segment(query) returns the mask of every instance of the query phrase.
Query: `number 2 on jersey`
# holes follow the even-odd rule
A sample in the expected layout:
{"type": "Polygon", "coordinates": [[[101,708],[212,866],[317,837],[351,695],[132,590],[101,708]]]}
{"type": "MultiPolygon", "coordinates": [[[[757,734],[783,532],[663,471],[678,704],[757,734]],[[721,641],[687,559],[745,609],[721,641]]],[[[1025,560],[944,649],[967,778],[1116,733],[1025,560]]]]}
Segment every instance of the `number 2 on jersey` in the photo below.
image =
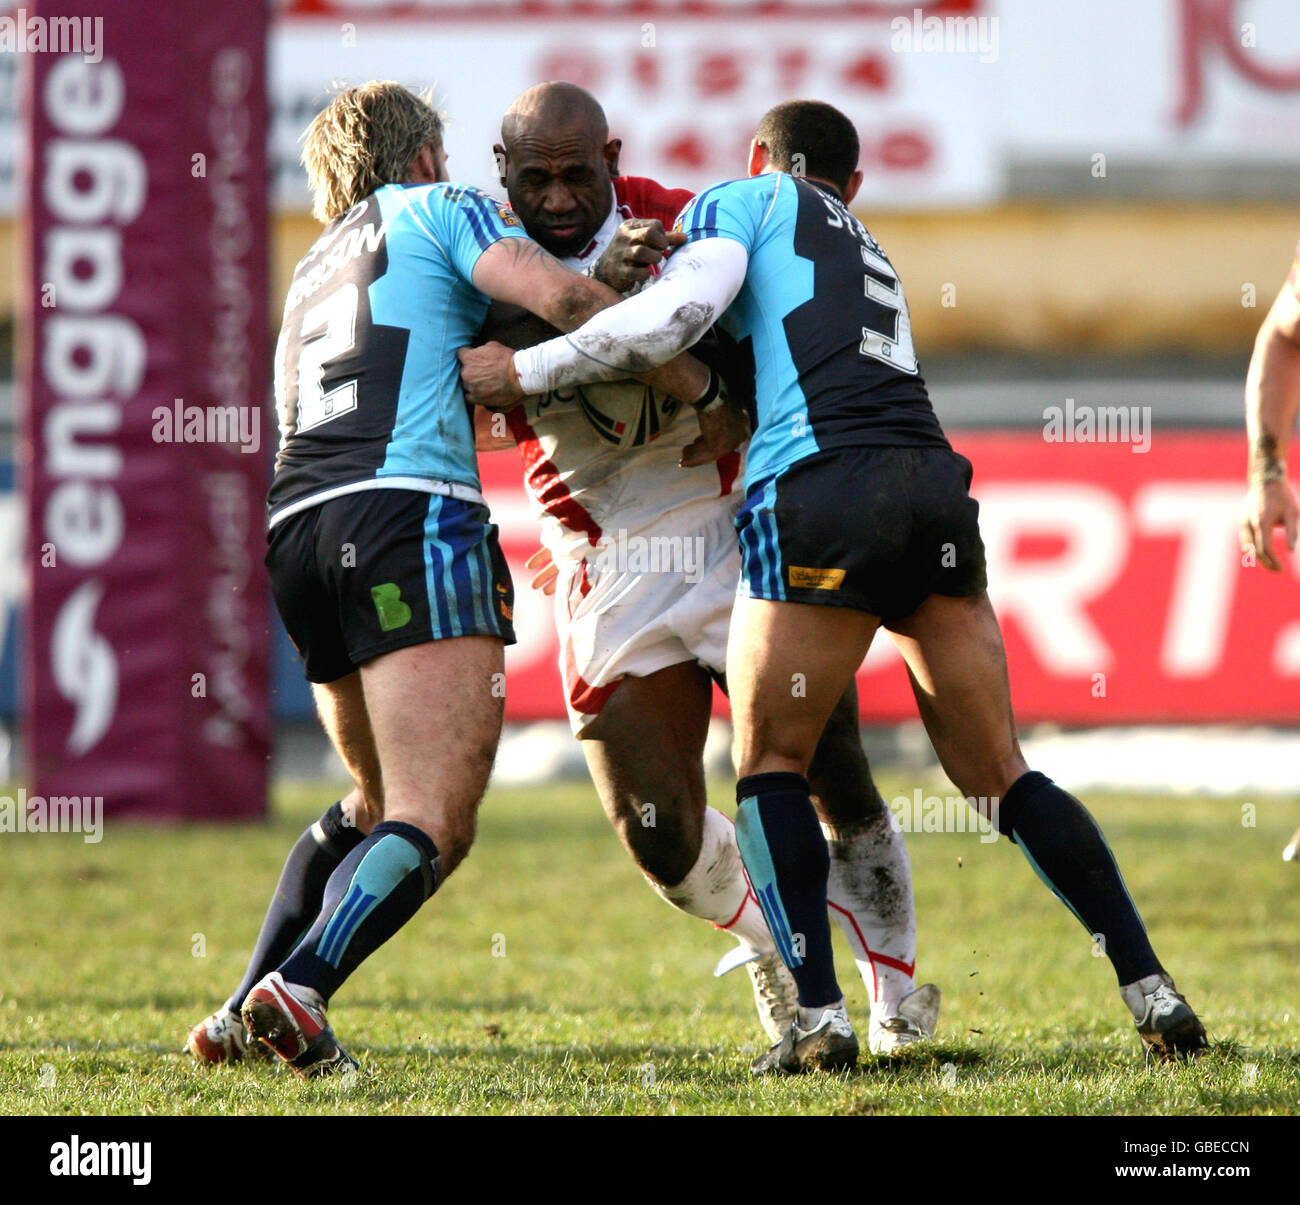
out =
{"type": "MultiPolygon", "coordinates": [[[[326,392],[324,386],[325,369],[328,362],[353,350],[356,334],[356,320],[359,301],[358,286],[353,283],[345,283],[303,314],[299,335],[300,342],[297,381],[296,431],[305,431],[356,410],[358,389],[355,378],[345,381],[326,392]]],[[[282,411],[285,405],[282,388],[276,388],[282,411]]]]}

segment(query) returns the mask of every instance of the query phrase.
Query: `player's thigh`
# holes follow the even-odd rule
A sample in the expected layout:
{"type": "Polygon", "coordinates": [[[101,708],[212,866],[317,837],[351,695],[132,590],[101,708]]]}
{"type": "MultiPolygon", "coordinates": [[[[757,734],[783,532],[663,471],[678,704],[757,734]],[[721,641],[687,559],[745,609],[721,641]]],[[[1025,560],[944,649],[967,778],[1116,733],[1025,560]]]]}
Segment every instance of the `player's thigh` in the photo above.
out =
{"type": "Polygon", "coordinates": [[[727,680],[732,706],[734,731],[733,756],[739,776],[774,771],[805,773],[829,716],[866,655],[879,618],[850,607],[769,601],[741,596],[736,599],[728,645],[727,680]]]}
{"type": "Polygon", "coordinates": [[[665,881],[680,881],[698,856],[706,793],[703,758],[711,710],[712,682],[706,671],[693,661],[678,663],[647,675],[623,677],[595,720],[585,728],[580,742],[605,812],[640,865],[665,881]],[[682,873],[673,880],[675,869],[682,873]]]}
{"type": "Polygon", "coordinates": [[[382,775],[365,702],[360,672],[355,671],[333,682],[311,684],[320,719],[336,751],[353,779],[359,796],[352,819],[366,832],[383,817],[382,775]]]}
{"type": "Polygon", "coordinates": [[[932,594],[911,616],[889,624],[889,630],[907,664],[915,696],[932,743],[946,773],[965,795],[998,798],[1026,769],[1018,742],[1011,704],[1004,648],[998,622],[985,592],[963,598],[932,594]]]}
{"type": "Polygon", "coordinates": [[[413,824],[429,833],[441,851],[448,871],[467,852],[473,838],[475,812],[489,779],[501,729],[504,705],[503,678],[504,642],[496,637],[468,636],[430,641],[398,649],[366,662],[361,671],[366,706],[383,779],[385,819],[413,824]]]}

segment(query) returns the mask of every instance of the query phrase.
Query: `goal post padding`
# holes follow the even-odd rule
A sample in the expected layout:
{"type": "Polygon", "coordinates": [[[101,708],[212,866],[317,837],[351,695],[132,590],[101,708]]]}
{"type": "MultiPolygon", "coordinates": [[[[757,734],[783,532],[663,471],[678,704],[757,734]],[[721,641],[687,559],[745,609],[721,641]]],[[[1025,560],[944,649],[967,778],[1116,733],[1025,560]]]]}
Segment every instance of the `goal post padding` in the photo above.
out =
{"type": "Polygon", "coordinates": [[[28,153],[23,201],[27,228],[22,337],[23,427],[21,474],[27,507],[25,640],[22,692],[26,782],[32,794],[102,797],[105,819],[127,814],[164,819],[235,819],[265,815],[271,728],[268,699],[270,609],[264,569],[265,503],[274,425],[267,406],[271,353],[268,326],[266,4],[263,0],[205,0],[56,2],[26,4],[29,21],[44,22],[46,50],[22,54],[28,153]]]}

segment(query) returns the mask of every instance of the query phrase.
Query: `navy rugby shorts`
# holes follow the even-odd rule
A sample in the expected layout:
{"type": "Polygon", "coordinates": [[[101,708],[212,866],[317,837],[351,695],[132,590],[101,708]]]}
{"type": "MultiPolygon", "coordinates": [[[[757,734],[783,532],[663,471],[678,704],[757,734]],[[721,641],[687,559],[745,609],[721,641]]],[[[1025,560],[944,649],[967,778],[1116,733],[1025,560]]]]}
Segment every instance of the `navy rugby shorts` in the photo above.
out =
{"type": "Polygon", "coordinates": [[[266,562],[277,609],[304,663],[307,680],[325,684],[346,676],[370,659],[406,646],[458,636],[483,635],[514,643],[512,582],[487,508],[479,503],[409,490],[380,488],[353,492],[287,516],[270,530],[266,562]]]}
{"type": "Polygon", "coordinates": [[[908,617],[931,593],[962,598],[981,593],[987,586],[984,548],[978,529],[978,503],[968,494],[973,471],[969,461],[949,449],[929,446],[851,447],[816,453],[775,475],[752,484],[736,520],[742,563],[740,594],[759,599],[851,607],[878,616],[886,623],[908,617]]]}

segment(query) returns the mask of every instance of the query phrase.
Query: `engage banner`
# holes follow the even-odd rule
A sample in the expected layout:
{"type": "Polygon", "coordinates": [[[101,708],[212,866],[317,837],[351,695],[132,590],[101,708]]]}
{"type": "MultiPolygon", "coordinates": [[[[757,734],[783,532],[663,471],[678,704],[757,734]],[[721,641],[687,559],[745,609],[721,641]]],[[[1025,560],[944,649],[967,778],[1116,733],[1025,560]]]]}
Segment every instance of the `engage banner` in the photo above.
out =
{"type": "Polygon", "coordinates": [[[23,699],[28,788],[33,795],[102,797],[105,813],[170,818],[247,818],[265,813],[269,742],[269,606],[263,569],[265,494],[273,440],[266,400],[269,388],[265,48],[268,14],[264,0],[174,0],[155,6],[128,0],[36,0],[24,8],[28,156],[24,195],[29,232],[24,292],[23,421],[20,469],[27,505],[23,699]]]}
{"type": "MultiPolygon", "coordinates": [[[[1041,431],[953,432],[952,444],[972,461],[993,604],[1003,629],[1018,720],[1080,725],[1213,721],[1291,724],[1300,723],[1300,556],[1285,555],[1281,575],[1244,564],[1237,533],[1244,493],[1245,437],[1237,432],[1152,430],[1140,407],[1123,440],[1111,417],[1071,400],[1041,431]]],[[[480,457],[484,485],[516,583],[516,626],[520,643],[507,654],[507,717],[518,720],[563,716],[551,603],[529,589],[524,560],[537,548],[537,527],[521,487],[517,455],[501,452],[480,457]]],[[[916,709],[899,654],[884,633],[878,636],[859,676],[861,711],[866,723],[916,718],[916,709]]]]}

